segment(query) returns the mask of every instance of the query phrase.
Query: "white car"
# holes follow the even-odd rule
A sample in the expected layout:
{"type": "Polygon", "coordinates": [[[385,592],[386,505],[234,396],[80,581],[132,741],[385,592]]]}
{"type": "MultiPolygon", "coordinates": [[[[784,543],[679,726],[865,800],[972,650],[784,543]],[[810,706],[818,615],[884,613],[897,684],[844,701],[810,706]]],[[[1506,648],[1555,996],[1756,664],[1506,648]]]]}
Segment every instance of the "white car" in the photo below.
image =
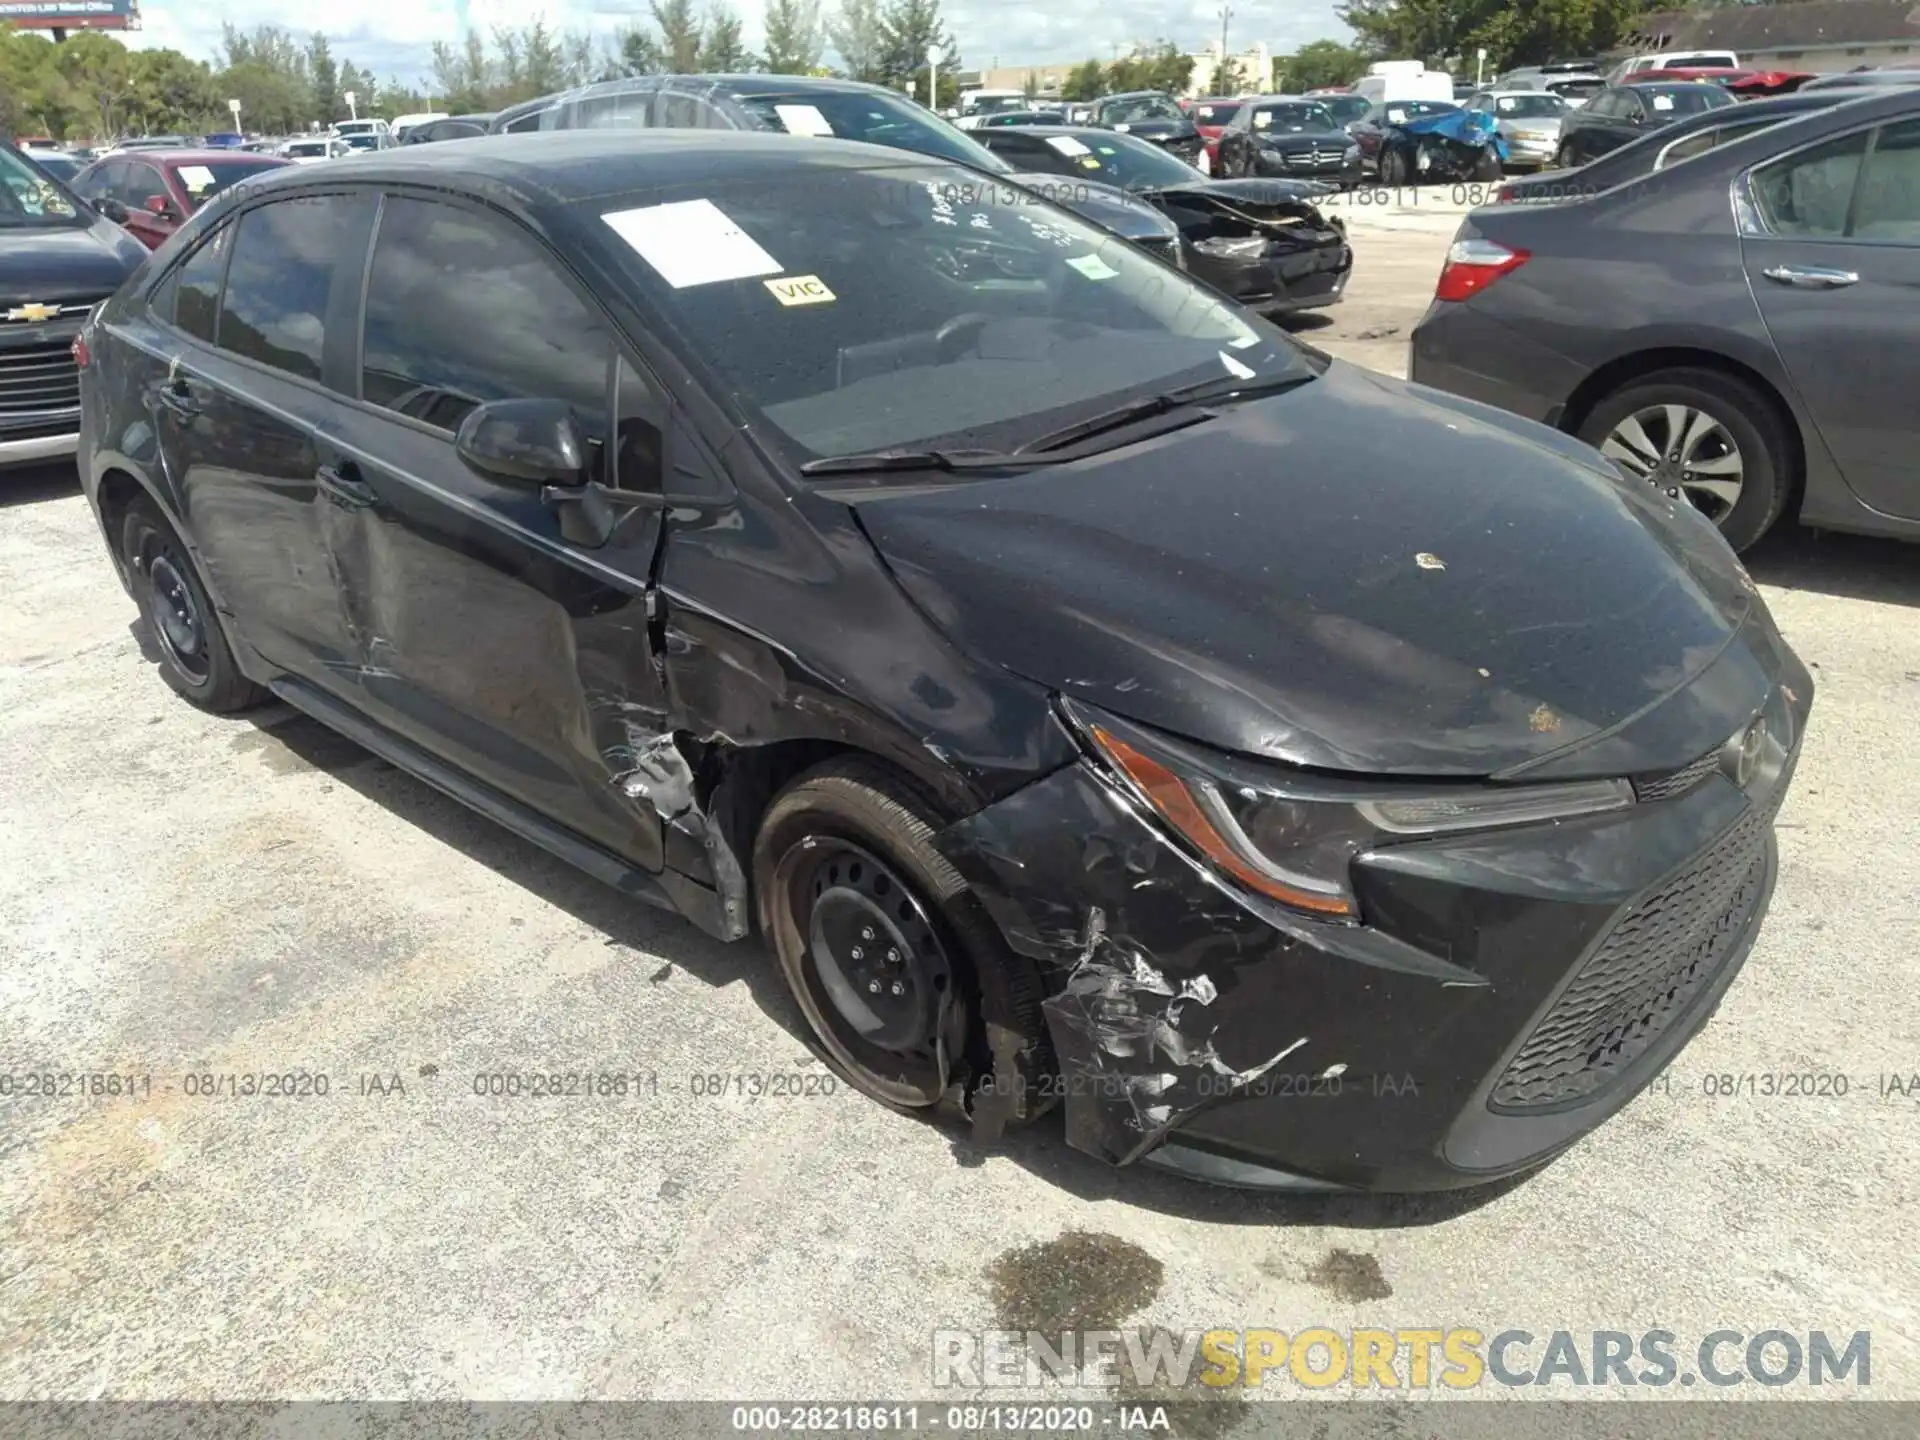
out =
{"type": "Polygon", "coordinates": [[[1476,93],[1466,107],[1492,116],[1508,150],[1505,171],[1515,173],[1542,169],[1555,158],[1563,121],[1571,107],[1563,97],[1545,89],[1516,89],[1494,88],[1476,93]]]}
{"type": "Polygon", "coordinates": [[[291,141],[281,147],[280,154],[298,164],[309,164],[340,157],[352,153],[352,148],[343,140],[330,135],[291,141]]]}

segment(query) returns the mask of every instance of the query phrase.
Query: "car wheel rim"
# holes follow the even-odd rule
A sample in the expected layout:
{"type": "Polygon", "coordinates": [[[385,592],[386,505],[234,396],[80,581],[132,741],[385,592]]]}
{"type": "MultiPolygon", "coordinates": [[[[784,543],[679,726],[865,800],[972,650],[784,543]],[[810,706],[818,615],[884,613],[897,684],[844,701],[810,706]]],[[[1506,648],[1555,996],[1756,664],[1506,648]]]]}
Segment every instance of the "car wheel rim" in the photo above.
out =
{"type": "Polygon", "coordinates": [[[808,837],[781,867],[786,904],[804,948],[797,965],[805,1009],[830,1051],[874,1092],[901,1105],[922,1106],[936,1102],[964,1034],[964,1010],[946,945],[915,889],[893,868],[850,840],[825,835],[808,837]]]}
{"type": "Polygon", "coordinates": [[[205,626],[194,593],[175,557],[164,550],[150,558],[148,569],[151,621],[161,643],[176,666],[193,681],[206,679],[208,668],[205,626]]]}
{"type": "Polygon", "coordinates": [[[1672,403],[1645,407],[1621,419],[1600,445],[1601,452],[1656,488],[1681,491],[1695,507],[1718,524],[1738,505],[1744,485],[1744,456],[1727,426],[1708,412],[1689,405],[1672,403]]]}

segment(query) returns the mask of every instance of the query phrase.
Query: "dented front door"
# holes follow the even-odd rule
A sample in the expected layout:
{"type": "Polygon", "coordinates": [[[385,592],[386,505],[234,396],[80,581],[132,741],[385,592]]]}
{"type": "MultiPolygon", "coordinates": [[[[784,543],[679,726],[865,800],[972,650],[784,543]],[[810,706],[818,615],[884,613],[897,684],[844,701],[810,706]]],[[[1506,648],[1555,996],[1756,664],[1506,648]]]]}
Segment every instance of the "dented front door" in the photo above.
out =
{"type": "Polygon", "coordinates": [[[453,431],[477,403],[508,398],[560,398],[572,404],[599,460],[599,477],[618,490],[658,486],[660,398],[618,359],[610,330],[533,237],[502,217],[445,203],[388,197],[379,223],[365,307],[360,406],[342,409],[320,439],[330,492],[330,531],[347,613],[360,643],[365,702],[372,718],[503,794],[644,870],[662,867],[663,825],[645,778],[648,742],[666,731],[664,694],[649,635],[648,598],[663,516],[657,504],[620,505],[603,544],[582,534],[538,486],[486,478],[456,454],[453,431]]]}

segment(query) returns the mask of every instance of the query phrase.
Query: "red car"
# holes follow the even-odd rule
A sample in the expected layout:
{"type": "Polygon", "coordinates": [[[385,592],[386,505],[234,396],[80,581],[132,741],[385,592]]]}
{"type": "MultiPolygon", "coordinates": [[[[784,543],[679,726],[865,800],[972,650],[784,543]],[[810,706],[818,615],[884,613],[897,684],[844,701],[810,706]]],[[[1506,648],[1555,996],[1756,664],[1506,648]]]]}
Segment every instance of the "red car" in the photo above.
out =
{"type": "Polygon", "coordinates": [[[1790,93],[1814,77],[1811,72],[1761,71],[1745,68],[1713,67],[1675,67],[1634,75],[1635,83],[1660,81],[1717,83],[1730,90],[1739,98],[1750,99],[1790,93]]]}
{"type": "Polygon", "coordinates": [[[291,163],[278,157],[231,150],[139,150],[109,154],[81,171],[71,187],[105,216],[119,224],[152,249],[158,249],[204,202],[247,176],[291,163]]]}
{"type": "Polygon", "coordinates": [[[1240,108],[1241,102],[1234,97],[1203,97],[1183,103],[1202,141],[1204,160],[1203,168],[1212,174],[1218,171],[1218,143],[1223,132],[1240,108]]]}

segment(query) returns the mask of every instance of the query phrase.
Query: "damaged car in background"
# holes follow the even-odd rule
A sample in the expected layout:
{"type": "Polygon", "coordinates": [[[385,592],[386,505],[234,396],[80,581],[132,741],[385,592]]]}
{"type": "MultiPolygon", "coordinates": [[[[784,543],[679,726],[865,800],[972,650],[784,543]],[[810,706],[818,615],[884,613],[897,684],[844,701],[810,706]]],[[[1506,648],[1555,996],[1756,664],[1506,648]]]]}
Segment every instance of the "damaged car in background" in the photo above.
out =
{"type": "Polygon", "coordinates": [[[1064,181],[1105,183],[1156,207],[1178,226],[1186,270],[1242,303],[1271,314],[1333,304],[1342,297],[1354,261],[1342,219],[1324,214],[1313,201],[1332,193],[1335,187],[1308,181],[1250,178],[1215,180],[1163,150],[1133,136],[1098,129],[1056,127],[980,133],[983,144],[1022,173],[1058,175],[1064,181]]]}
{"type": "Polygon", "coordinates": [[[1371,162],[1383,187],[1499,180],[1512,153],[1493,114],[1443,102],[1399,101],[1380,103],[1350,129],[1363,156],[1371,162]]]}
{"type": "Polygon", "coordinates": [[[979,1144],[1058,1105],[1070,1144],[1118,1165],[1144,1161],[1217,1182],[1285,1188],[1446,1189],[1537,1168],[1628,1102],[1708,1018],[1754,943],[1776,875],[1773,821],[1798,755],[1813,688],[1733,554],[1700,514],[1550,429],[1338,362],[1076,215],[942,159],[826,138],[582,130],[386,150],[335,170],[283,169],[213,200],[81,334],[84,490],[173,690],[217,713],[279,697],[604,880],[730,941],[760,933],[819,1051],[864,1094],[905,1112],[966,1116],[979,1144]]]}

